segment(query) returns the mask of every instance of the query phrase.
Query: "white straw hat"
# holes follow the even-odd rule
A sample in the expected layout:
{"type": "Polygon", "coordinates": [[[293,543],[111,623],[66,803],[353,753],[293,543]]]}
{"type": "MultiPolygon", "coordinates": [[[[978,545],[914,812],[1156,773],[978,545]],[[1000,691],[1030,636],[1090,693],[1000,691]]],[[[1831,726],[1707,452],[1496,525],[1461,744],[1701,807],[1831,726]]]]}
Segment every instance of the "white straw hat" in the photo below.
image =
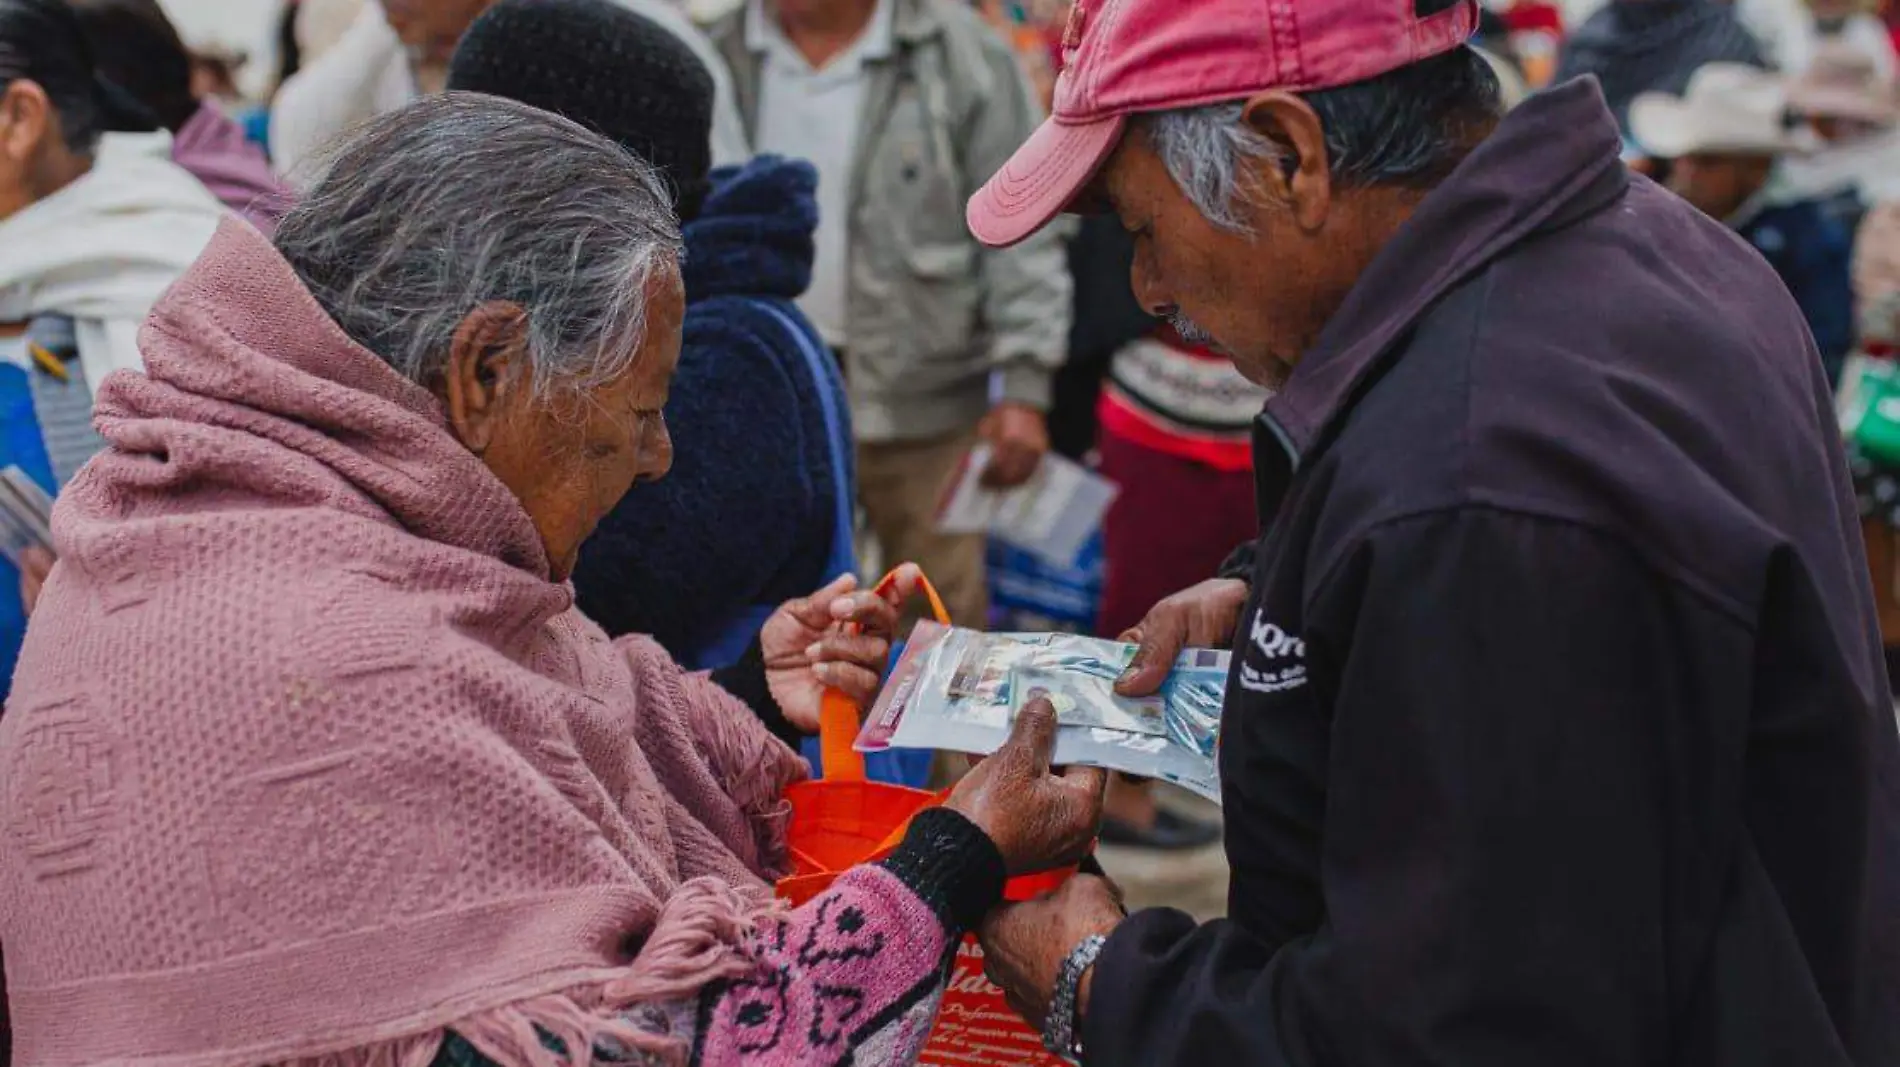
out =
{"type": "Polygon", "coordinates": [[[1639,93],[1630,104],[1629,123],[1633,139],[1655,157],[1670,158],[1706,153],[1775,155],[1807,147],[1787,123],[1788,97],[1783,81],[1769,72],[1742,64],[1712,63],[1695,70],[1682,97],[1658,92],[1639,93]]]}

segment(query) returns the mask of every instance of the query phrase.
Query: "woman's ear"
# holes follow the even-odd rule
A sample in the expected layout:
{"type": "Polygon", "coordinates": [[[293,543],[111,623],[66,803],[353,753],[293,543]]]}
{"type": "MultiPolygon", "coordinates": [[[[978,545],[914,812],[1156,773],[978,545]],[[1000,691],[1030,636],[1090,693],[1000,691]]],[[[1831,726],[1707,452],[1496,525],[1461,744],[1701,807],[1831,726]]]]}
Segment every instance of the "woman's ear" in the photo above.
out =
{"type": "Polygon", "coordinates": [[[1331,190],[1330,160],[1320,119],[1307,102],[1294,93],[1283,90],[1268,90],[1246,101],[1242,120],[1279,147],[1283,157],[1280,161],[1260,161],[1261,180],[1276,198],[1287,205],[1299,227],[1312,234],[1322,228],[1330,212],[1331,190]]]}
{"type": "Polygon", "coordinates": [[[488,301],[474,308],[458,326],[452,338],[439,389],[451,427],[464,446],[480,456],[492,443],[513,391],[527,384],[527,317],[519,306],[510,301],[488,301]]]}

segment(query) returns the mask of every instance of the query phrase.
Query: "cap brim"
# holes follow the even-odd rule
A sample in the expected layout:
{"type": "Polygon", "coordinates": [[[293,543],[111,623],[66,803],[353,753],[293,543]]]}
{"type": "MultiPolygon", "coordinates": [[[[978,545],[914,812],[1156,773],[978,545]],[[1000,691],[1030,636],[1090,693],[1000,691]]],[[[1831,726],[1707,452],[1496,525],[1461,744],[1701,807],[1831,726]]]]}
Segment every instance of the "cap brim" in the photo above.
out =
{"type": "Polygon", "coordinates": [[[1046,120],[969,202],[965,220],[973,235],[985,245],[1000,248],[1018,244],[1048,224],[1081,193],[1117,146],[1127,122],[1124,116],[1114,116],[1084,124],[1070,124],[1057,119],[1046,120]]]}

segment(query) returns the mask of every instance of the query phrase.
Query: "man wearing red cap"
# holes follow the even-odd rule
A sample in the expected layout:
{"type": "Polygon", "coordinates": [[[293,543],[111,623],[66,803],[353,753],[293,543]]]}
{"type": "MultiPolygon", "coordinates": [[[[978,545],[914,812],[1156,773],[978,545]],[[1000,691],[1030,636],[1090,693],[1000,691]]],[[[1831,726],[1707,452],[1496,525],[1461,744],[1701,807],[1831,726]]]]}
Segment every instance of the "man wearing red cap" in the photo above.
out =
{"type": "Polygon", "coordinates": [[[1500,119],[1494,79],[1464,43],[1478,15],[1472,0],[1085,0],[1068,32],[1053,116],[969,204],[971,230],[992,245],[1021,240],[1065,209],[1110,208],[1137,238],[1133,289],[1150,310],[1219,346],[1250,379],[1276,390],[1255,426],[1256,478],[1264,537],[1228,574],[1156,606],[1124,692],[1152,691],[1181,644],[1235,640],[1220,754],[1232,885],[1228,919],[1202,925],[1167,909],[1124,915],[1108,882],[1080,875],[1051,897],[995,912],[984,929],[990,972],[1053,1046],[1095,1065],[1881,1065],[1900,1064],[1900,751],[1841,446],[1818,356],[1799,311],[1770,268],[1723,227],[1621,166],[1618,126],[1593,79],[1562,84],[1500,119]]]}

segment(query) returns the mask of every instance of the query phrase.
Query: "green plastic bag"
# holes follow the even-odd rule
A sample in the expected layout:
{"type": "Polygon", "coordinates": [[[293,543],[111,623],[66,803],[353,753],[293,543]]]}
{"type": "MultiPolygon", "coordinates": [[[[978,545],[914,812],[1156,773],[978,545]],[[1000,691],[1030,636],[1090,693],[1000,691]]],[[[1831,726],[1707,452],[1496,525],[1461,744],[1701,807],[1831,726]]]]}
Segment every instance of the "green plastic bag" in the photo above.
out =
{"type": "Polygon", "coordinates": [[[1900,367],[1894,361],[1854,355],[1844,368],[1837,403],[1844,438],[1862,455],[1881,466],[1900,469],[1900,367]]]}

